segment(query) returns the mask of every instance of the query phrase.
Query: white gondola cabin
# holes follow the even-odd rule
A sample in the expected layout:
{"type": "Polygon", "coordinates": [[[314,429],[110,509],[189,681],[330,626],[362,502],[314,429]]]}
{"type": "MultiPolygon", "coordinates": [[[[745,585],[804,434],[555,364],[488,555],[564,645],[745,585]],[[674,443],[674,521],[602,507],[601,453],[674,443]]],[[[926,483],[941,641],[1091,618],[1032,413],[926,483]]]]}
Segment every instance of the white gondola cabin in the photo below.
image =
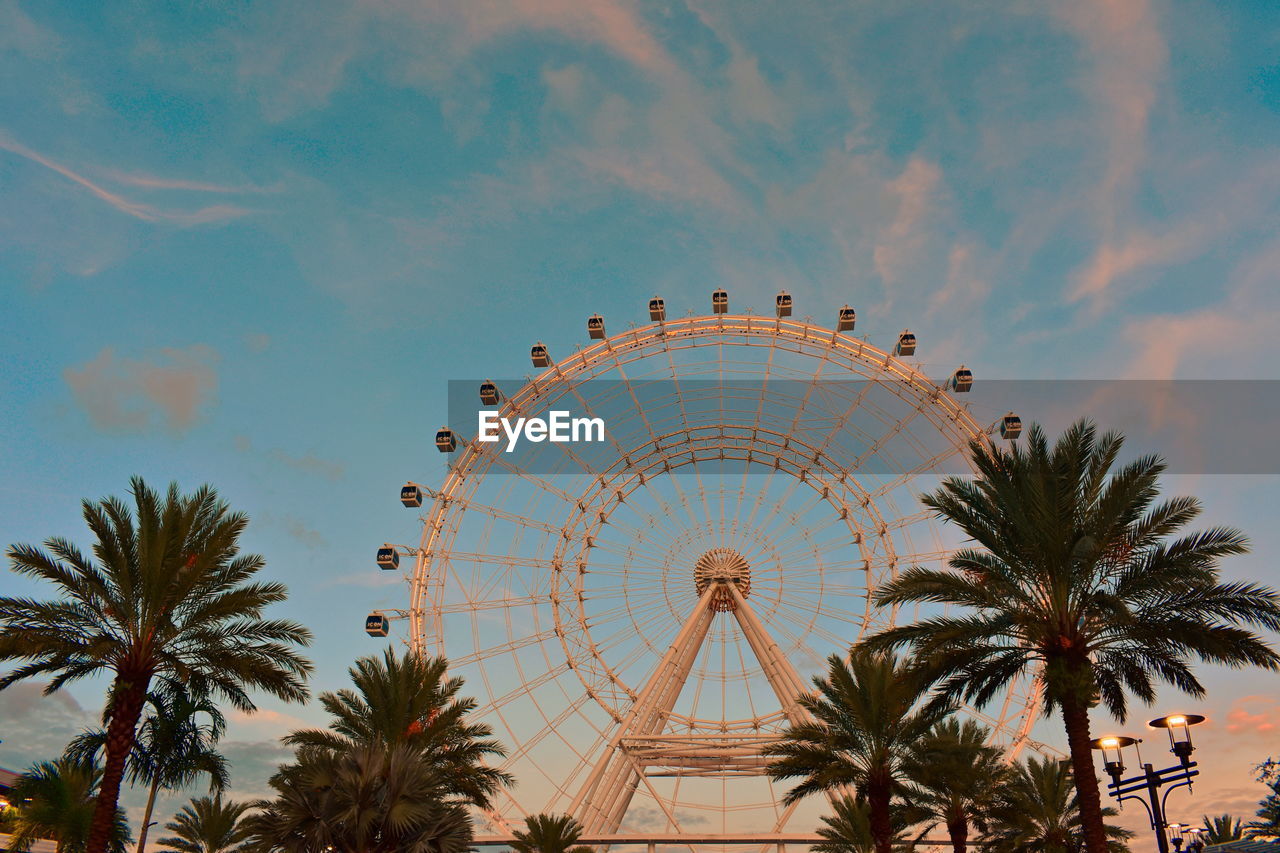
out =
{"type": "Polygon", "coordinates": [[[654,297],[649,302],[649,313],[651,321],[665,321],[665,300],[659,297],[654,297]]]}
{"type": "Polygon", "coordinates": [[[952,392],[959,393],[969,392],[973,383],[973,372],[962,365],[953,373],[949,383],[949,387],[952,392]]]}
{"type": "Polygon", "coordinates": [[[791,295],[785,291],[781,291],[776,297],[776,315],[780,318],[792,316],[793,300],[791,295]]]}
{"type": "Polygon", "coordinates": [[[423,494],[420,487],[411,483],[409,483],[401,487],[400,496],[400,500],[404,506],[412,508],[421,507],[423,500],[423,494]]]}
{"type": "Polygon", "coordinates": [[[909,331],[904,330],[899,336],[895,349],[895,355],[902,357],[914,355],[917,345],[917,340],[915,335],[909,331]]]}
{"type": "Polygon", "coordinates": [[[1010,441],[1015,440],[1020,436],[1022,429],[1022,423],[1020,418],[1015,414],[1011,412],[1002,418],[1000,425],[1000,433],[1002,438],[1010,441]]]}
{"type": "Polygon", "coordinates": [[[395,548],[390,546],[383,546],[378,549],[376,555],[376,561],[378,566],[384,570],[397,570],[399,567],[399,555],[395,548]]]}
{"type": "Polygon", "coordinates": [[[587,330],[589,338],[598,340],[606,338],[604,319],[601,315],[597,314],[590,317],[587,322],[587,330]]]}
{"type": "Polygon", "coordinates": [[[846,304],[839,311],[838,316],[837,331],[845,332],[854,330],[856,323],[856,311],[851,307],[846,304]]]}
{"type": "Polygon", "coordinates": [[[488,406],[493,406],[498,404],[499,400],[499,392],[495,383],[491,380],[486,380],[479,386],[479,394],[482,404],[488,406]]]}
{"type": "Polygon", "coordinates": [[[542,342],[537,342],[531,349],[531,360],[534,367],[545,368],[551,364],[551,360],[547,348],[542,342]]]}
{"type": "Polygon", "coordinates": [[[728,312],[729,301],[727,291],[723,289],[718,289],[712,292],[712,309],[714,314],[724,314],[728,312]]]}
{"type": "Polygon", "coordinates": [[[369,636],[385,638],[389,635],[390,621],[385,614],[375,613],[370,613],[366,618],[365,631],[369,636]]]}
{"type": "Polygon", "coordinates": [[[457,448],[457,441],[454,433],[449,427],[445,426],[440,428],[436,434],[435,442],[438,450],[442,453],[449,453],[454,452],[457,448]]]}

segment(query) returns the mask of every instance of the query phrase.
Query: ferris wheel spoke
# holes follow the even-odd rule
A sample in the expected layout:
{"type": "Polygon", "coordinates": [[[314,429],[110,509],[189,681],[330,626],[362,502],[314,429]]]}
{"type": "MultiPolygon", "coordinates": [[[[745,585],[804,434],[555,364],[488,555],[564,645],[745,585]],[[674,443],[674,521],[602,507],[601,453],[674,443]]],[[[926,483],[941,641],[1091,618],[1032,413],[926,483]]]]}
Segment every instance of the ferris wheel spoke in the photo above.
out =
{"type": "Polygon", "coordinates": [[[547,629],[525,637],[488,647],[467,655],[460,657],[453,661],[454,666],[464,666],[491,658],[500,654],[507,654],[548,640],[556,636],[555,629],[547,629]]]}
{"type": "Polygon", "coordinates": [[[879,499],[891,494],[896,490],[903,487],[913,479],[920,476],[934,473],[946,462],[957,457],[962,451],[955,448],[950,448],[932,455],[908,468],[897,473],[892,479],[874,489],[868,491],[868,498],[879,499]]]}
{"type": "Polygon", "coordinates": [[[539,595],[500,598],[496,599],[478,599],[440,605],[435,611],[441,614],[447,615],[476,612],[482,612],[498,609],[508,610],[529,607],[539,606],[545,602],[545,596],[539,595]]]}
{"type": "Polygon", "coordinates": [[[475,710],[473,714],[477,718],[502,709],[521,696],[531,696],[533,691],[545,684],[553,681],[571,669],[569,661],[565,661],[537,676],[529,682],[523,683],[475,710]]]}
{"type": "Polygon", "coordinates": [[[554,733],[571,718],[578,713],[580,709],[592,701],[591,697],[584,692],[574,699],[544,725],[539,731],[525,739],[521,746],[507,755],[498,768],[505,771],[513,767],[550,735],[554,733]]]}
{"type": "MultiPolygon", "coordinates": [[[[672,395],[678,404],[680,421],[686,425],[691,423],[681,390],[679,377],[671,350],[664,339],[664,348],[666,352],[668,373],[673,391],[672,395]]],[[[707,522],[710,518],[700,519],[696,514],[688,497],[680,485],[678,476],[673,476],[668,478],[692,525],[696,528],[707,522]]],[[[647,418],[641,413],[656,447],[658,445],[658,438],[647,418]]],[[[700,474],[695,464],[694,473],[697,478],[697,487],[701,491],[703,487],[700,474]]],[[[633,392],[633,399],[640,405],[633,392]]],[[[623,371],[624,381],[628,381],[623,371]]]]}

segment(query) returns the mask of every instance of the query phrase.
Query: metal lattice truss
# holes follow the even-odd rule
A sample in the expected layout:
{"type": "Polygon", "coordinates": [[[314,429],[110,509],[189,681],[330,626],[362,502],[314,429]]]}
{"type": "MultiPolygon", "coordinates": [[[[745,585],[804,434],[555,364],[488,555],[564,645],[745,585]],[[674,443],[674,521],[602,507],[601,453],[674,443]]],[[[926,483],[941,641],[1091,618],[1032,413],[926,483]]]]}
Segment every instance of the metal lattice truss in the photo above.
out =
{"type": "MultiPolygon", "coordinates": [[[[967,445],[992,433],[917,364],[807,320],[719,314],[661,321],[602,338],[550,363],[537,375],[502,391],[503,417],[534,416],[556,407],[606,419],[608,452],[588,454],[572,445],[543,444],[520,460],[464,434],[440,488],[427,487],[420,543],[400,550],[414,556],[408,617],[415,648],[445,655],[482,700],[477,712],[511,748],[504,764],[521,782],[486,817],[491,830],[503,834],[530,812],[566,810],[582,820],[590,837],[757,832],[762,839],[814,825],[813,804],[788,807],[764,773],[763,749],[806,713],[796,702],[831,654],[843,654],[862,634],[891,625],[899,614],[872,606],[872,594],[902,566],[942,563],[953,546],[914,498],[943,472],[965,464],[967,445]]],[[[1012,755],[1028,743],[1037,698],[1032,685],[1022,685],[981,715],[1012,755]]]]}

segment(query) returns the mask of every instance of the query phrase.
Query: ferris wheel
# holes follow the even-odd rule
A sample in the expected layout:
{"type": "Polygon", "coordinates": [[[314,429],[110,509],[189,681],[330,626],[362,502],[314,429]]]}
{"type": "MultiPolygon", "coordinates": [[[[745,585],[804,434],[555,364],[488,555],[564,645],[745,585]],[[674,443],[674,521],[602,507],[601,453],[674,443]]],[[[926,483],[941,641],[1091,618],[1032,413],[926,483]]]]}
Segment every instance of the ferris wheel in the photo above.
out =
{"type": "MultiPolygon", "coordinates": [[[[408,482],[400,499],[422,513],[418,546],[385,545],[378,553],[378,565],[406,573],[409,641],[417,651],[445,655],[480,703],[476,713],[509,749],[504,765],[520,782],[481,817],[502,834],[535,812],[567,812],[581,820],[589,837],[668,833],[783,833],[790,826],[812,827],[818,803],[784,806],[785,787],[765,776],[762,749],[806,715],[796,701],[833,654],[845,654],[858,638],[914,615],[874,607],[872,593],[902,567],[943,564],[953,544],[916,498],[945,474],[968,472],[968,442],[1016,438],[1022,424],[1012,413],[983,426],[958,399],[974,382],[963,365],[937,383],[913,359],[917,337],[904,330],[886,350],[854,335],[857,315],[848,305],[831,312],[831,324],[792,318],[792,296],[778,293],[772,315],[730,314],[728,292],[715,290],[708,313],[671,318],[661,297],[648,302],[648,322],[610,335],[600,314],[586,319],[586,345],[571,349],[532,343],[534,375],[510,382],[480,379],[451,390],[450,423],[435,435],[448,467],[442,484],[408,482]],[[519,424],[568,412],[604,426],[603,434],[576,441],[528,440],[516,447],[480,435],[478,409],[519,424]]],[[[1029,681],[975,715],[1012,756],[1029,743],[1038,695],[1029,681]]],[[[387,636],[387,610],[369,615],[368,633],[387,636]]]]}

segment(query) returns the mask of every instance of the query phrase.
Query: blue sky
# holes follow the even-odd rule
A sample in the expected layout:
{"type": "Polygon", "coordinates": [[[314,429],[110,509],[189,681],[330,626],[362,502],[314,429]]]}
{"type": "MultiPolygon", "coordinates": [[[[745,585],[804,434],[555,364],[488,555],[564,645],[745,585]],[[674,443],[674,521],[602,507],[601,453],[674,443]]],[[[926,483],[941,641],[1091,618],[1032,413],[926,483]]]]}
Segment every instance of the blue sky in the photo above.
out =
{"type": "MultiPolygon", "coordinates": [[[[796,294],[798,313],[824,317],[845,301],[858,307],[859,329],[885,345],[905,325],[921,336],[921,359],[941,376],[963,360],[982,378],[1275,378],[1280,308],[1280,7],[1266,2],[1186,5],[1145,0],[973,3],[756,3],[512,0],[508,2],[30,3],[0,0],[0,449],[0,542],[79,533],[78,500],[123,491],[131,474],[190,487],[208,480],[255,521],[245,541],[294,592],[284,611],[316,630],[317,690],[338,687],[353,656],[374,648],[358,627],[366,610],[403,601],[372,569],[372,547],[417,535],[396,494],[406,477],[435,482],[444,470],[431,444],[451,377],[526,375],[531,342],[580,343],[586,313],[643,323],[645,301],[657,292],[680,314],[724,284],[737,304],[766,311],[780,286],[796,294]]],[[[1252,807],[1244,769],[1277,739],[1280,678],[1208,672],[1211,712],[1231,779],[1204,785],[1203,809],[1252,807]]],[[[1182,477],[1172,485],[1202,494],[1210,520],[1237,523],[1255,539],[1256,554],[1227,566],[1230,575],[1274,581],[1276,477],[1182,477]]],[[[54,703],[0,693],[0,763],[13,767],[50,753],[47,719],[91,717],[100,695],[87,686],[54,703]]],[[[266,714],[232,724],[247,791],[273,752],[253,749],[318,711],[265,704],[266,714]]],[[[27,582],[6,574],[5,592],[36,592],[27,582]]]]}

